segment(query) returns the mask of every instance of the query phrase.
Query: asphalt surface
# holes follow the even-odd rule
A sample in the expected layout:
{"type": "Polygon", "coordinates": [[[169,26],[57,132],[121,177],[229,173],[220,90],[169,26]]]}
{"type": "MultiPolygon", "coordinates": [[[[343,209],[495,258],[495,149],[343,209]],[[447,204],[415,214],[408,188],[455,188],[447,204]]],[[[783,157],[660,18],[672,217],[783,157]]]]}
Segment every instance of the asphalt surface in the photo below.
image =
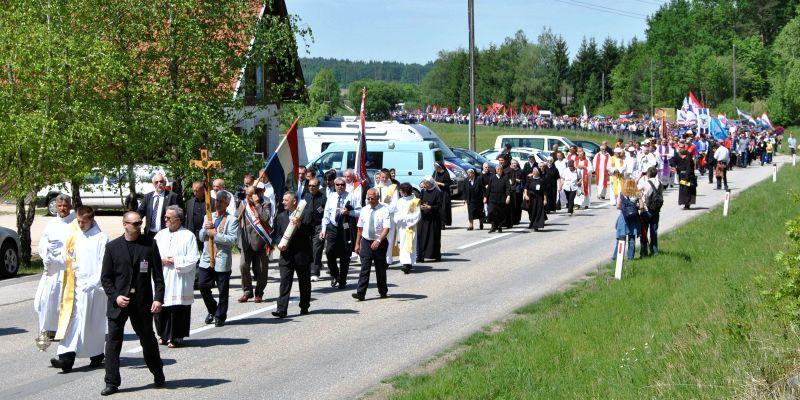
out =
{"type": "MultiPolygon", "coordinates": [[[[278,287],[274,262],[264,304],[238,303],[240,279],[233,277],[228,325],[221,328],[203,325],[205,310],[198,293],[192,311],[192,334],[183,349],[161,347],[168,387],[155,390],[130,325],[123,348],[121,392],[113,398],[176,398],[208,399],[229,398],[326,399],[354,398],[363,395],[384,380],[433,357],[484,326],[511,313],[515,309],[585,276],[609,259],[614,243],[614,224],[618,211],[599,200],[592,202],[592,209],[579,211],[573,216],[551,215],[545,230],[535,233],[519,226],[502,234],[466,230],[466,212],[462,204],[453,205],[454,226],[443,232],[443,262],[426,262],[407,276],[394,266],[388,273],[390,298],[380,300],[372,283],[365,302],[357,302],[352,298],[359,267],[352,268],[348,288],[341,291],[330,288],[327,279],[313,284],[311,315],[300,317],[295,298],[289,308],[289,317],[280,321],[271,316],[278,287]]],[[[37,325],[32,303],[37,277],[0,282],[0,372],[0,399],[27,398],[56,398],[60,400],[96,398],[103,387],[103,370],[89,370],[88,359],[79,359],[70,375],[49,367],[49,360],[55,353],[55,346],[42,353],[34,347],[37,325]]],[[[721,203],[725,192],[713,190],[706,177],[701,177],[696,206],[690,211],[678,210],[676,189],[666,192],[660,232],[669,230],[721,203]]],[[[736,194],[763,179],[772,179],[772,166],[753,167],[728,173],[733,196],[730,213],[736,213],[736,194]]],[[[779,157],[777,162],[786,162],[788,157],[779,157]]]]}

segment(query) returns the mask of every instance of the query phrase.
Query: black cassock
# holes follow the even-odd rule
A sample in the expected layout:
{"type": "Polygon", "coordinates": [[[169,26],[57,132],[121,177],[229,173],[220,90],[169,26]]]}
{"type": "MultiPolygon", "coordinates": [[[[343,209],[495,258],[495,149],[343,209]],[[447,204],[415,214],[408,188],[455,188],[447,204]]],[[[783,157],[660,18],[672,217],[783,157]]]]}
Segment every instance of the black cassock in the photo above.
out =
{"type": "Polygon", "coordinates": [[[487,187],[485,196],[487,197],[489,206],[489,220],[492,224],[494,228],[502,228],[507,211],[507,206],[505,201],[510,192],[509,182],[506,176],[502,176],[493,175],[487,187]]]}
{"type": "Polygon", "coordinates": [[[420,194],[420,205],[427,204],[432,208],[426,211],[421,208],[421,218],[418,224],[417,237],[417,255],[418,261],[425,259],[433,259],[437,260],[441,259],[441,231],[442,227],[441,212],[441,208],[443,204],[443,196],[442,191],[435,189],[423,190],[420,194]]]}
{"type": "Polygon", "coordinates": [[[545,165],[542,176],[543,180],[545,194],[548,203],[545,207],[546,212],[556,212],[558,181],[560,175],[556,166],[554,164],[549,166],[545,165]]]}
{"type": "Polygon", "coordinates": [[[521,219],[522,205],[523,201],[524,177],[522,170],[510,168],[506,173],[506,177],[508,178],[510,187],[510,198],[509,211],[506,216],[505,220],[506,222],[505,226],[509,228],[519,223],[521,219]]]}
{"type": "Polygon", "coordinates": [[[445,185],[438,185],[441,191],[443,196],[442,206],[440,210],[443,227],[452,225],[452,216],[450,191],[450,187],[452,183],[452,179],[451,179],[448,171],[444,170],[440,173],[434,172],[432,176],[437,183],[442,183],[445,185]]]}
{"type": "Polygon", "coordinates": [[[529,199],[527,206],[530,223],[529,228],[534,228],[539,229],[543,228],[547,219],[544,203],[545,194],[543,182],[540,178],[529,178],[526,183],[526,187],[529,199]]]}
{"type": "Polygon", "coordinates": [[[676,157],[676,166],[679,182],[679,194],[678,201],[679,205],[687,206],[696,203],[696,194],[697,180],[694,171],[694,163],[690,156],[684,158],[676,157]]]}
{"type": "Polygon", "coordinates": [[[461,191],[462,197],[466,202],[468,214],[468,219],[470,222],[476,219],[484,219],[484,186],[483,181],[480,177],[476,177],[473,181],[467,180],[463,181],[461,191]]]}

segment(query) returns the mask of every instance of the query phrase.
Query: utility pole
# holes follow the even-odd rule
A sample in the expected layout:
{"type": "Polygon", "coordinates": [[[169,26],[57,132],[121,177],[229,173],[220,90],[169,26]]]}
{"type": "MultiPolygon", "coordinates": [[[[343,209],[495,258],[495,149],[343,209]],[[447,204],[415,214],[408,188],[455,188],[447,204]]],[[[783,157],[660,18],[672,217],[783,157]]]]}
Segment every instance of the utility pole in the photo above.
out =
{"type": "Polygon", "coordinates": [[[732,65],[733,79],[733,108],[736,109],[736,63],[735,42],[732,46],[732,57],[733,61],[732,65]]]}
{"type": "Polygon", "coordinates": [[[469,40],[469,91],[470,101],[469,107],[468,144],[470,150],[475,151],[476,149],[476,134],[475,125],[476,121],[475,108],[475,56],[474,52],[475,48],[474,33],[474,0],[468,0],[468,18],[469,40]]]}
{"type": "Polygon", "coordinates": [[[605,72],[603,71],[601,77],[602,75],[601,82],[601,93],[602,91],[601,100],[601,104],[605,104],[605,72]]]}
{"type": "Polygon", "coordinates": [[[650,110],[651,116],[654,115],[654,97],[653,92],[654,94],[653,87],[654,83],[653,74],[653,60],[651,57],[650,68],[650,110]]]}

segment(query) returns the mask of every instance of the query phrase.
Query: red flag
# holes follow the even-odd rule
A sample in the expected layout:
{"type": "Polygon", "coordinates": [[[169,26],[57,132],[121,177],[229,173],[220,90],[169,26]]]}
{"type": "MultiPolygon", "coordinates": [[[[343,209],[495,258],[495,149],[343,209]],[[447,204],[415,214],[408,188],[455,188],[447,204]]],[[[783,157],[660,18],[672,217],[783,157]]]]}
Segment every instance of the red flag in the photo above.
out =
{"type": "Polygon", "coordinates": [[[537,105],[534,105],[529,108],[533,115],[537,115],[539,114],[539,110],[537,105]]]}
{"type": "Polygon", "coordinates": [[[362,95],[360,113],[360,131],[358,141],[359,139],[359,150],[356,154],[355,160],[356,172],[355,170],[356,175],[363,184],[367,179],[366,156],[367,151],[366,144],[365,117],[365,104],[366,88],[362,87],[362,95]]]}
{"type": "Polygon", "coordinates": [[[697,99],[694,95],[692,91],[690,89],[689,96],[689,102],[695,109],[695,111],[700,108],[705,108],[697,99]]]}
{"type": "Polygon", "coordinates": [[[520,113],[524,115],[527,115],[528,108],[527,107],[525,103],[526,102],[523,102],[520,109],[520,113]]]}

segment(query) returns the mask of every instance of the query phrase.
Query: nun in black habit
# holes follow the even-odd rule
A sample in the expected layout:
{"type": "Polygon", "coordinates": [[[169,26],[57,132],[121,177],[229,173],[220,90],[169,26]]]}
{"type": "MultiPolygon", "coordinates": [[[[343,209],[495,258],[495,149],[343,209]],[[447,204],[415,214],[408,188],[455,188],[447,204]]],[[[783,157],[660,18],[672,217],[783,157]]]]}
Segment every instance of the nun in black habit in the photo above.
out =
{"type": "Polygon", "coordinates": [[[417,262],[420,263],[426,259],[441,260],[441,233],[442,227],[441,208],[443,205],[443,197],[442,192],[436,185],[436,181],[430,176],[426,176],[422,183],[422,188],[420,194],[420,205],[421,217],[418,224],[417,235],[417,262]]]}

